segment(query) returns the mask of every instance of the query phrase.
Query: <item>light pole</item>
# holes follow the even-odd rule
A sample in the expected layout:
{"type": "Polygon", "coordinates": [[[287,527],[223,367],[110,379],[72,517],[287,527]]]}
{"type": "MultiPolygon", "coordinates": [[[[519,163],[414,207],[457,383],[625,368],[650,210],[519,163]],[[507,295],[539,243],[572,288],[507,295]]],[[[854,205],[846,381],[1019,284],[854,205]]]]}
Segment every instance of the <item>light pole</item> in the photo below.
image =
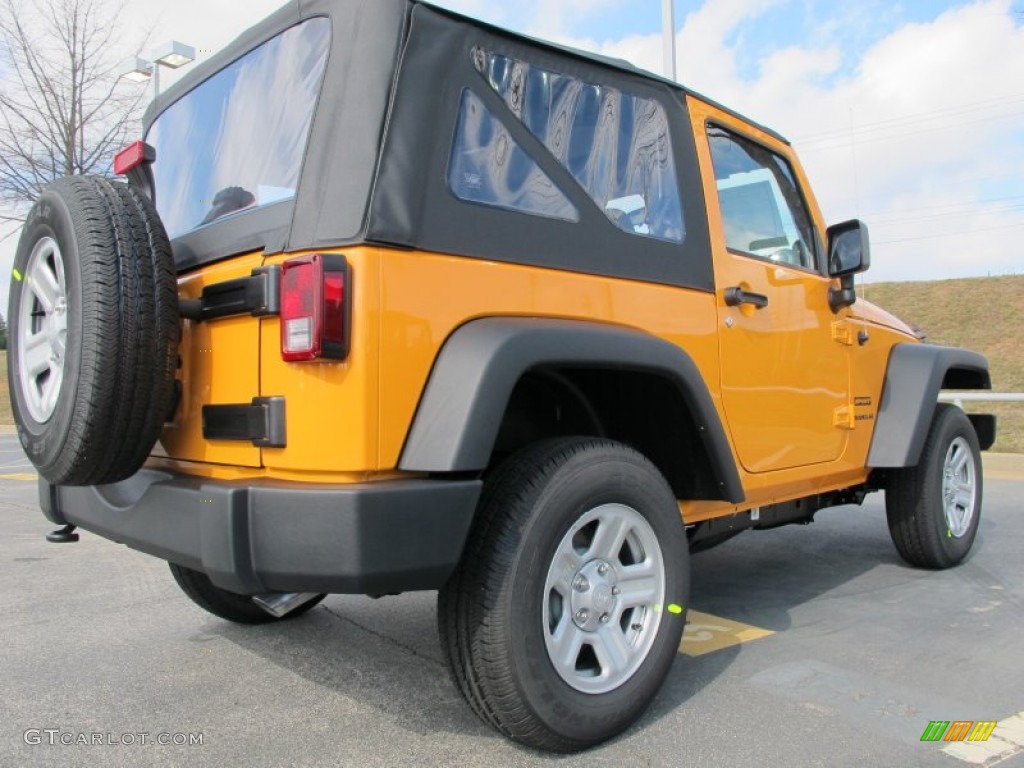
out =
{"type": "Polygon", "coordinates": [[[151,100],[156,98],[160,91],[160,66],[176,69],[194,61],[196,53],[193,47],[177,41],[171,41],[150,52],[149,58],[132,57],[125,62],[121,69],[121,77],[136,82],[151,81],[151,100]]]}
{"type": "Polygon", "coordinates": [[[663,53],[663,65],[666,77],[674,81],[677,80],[675,33],[676,35],[674,0],[662,0],[663,53]]]}

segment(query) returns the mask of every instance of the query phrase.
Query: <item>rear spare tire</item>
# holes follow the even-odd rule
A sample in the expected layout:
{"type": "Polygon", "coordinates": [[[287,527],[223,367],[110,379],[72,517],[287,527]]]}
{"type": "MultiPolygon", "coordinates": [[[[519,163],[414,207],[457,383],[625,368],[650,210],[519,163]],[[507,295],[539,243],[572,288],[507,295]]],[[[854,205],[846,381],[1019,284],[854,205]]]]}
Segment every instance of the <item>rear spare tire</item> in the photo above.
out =
{"type": "Polygon", "coordinates": [[[67,177],[47,186],[29,213],[17,248],[9,306],[9,389],[21,445],[43,478],[55,485],[95,485],[115,482],[134,475],[150,452],[173,405],[177,349],[180,335],[175,270],[169,241],[151,201],[126,185],[95,177],[67,177]]]}

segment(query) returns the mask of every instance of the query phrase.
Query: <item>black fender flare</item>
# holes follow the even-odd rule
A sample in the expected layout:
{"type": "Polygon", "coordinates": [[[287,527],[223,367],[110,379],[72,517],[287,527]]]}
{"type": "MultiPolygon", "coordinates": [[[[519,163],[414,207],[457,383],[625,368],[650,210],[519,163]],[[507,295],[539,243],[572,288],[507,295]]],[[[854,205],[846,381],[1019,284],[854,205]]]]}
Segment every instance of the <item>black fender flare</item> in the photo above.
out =
{"type": "Polygon", "coordinates": [[[658,337],[632,329],[584,321],[553,319],[500,317],[470,321],[453,332],[440,351],[419,404],[398,464],[400,470],[433,473],[473,472],[486,469],[510,395],[522,375],[534,368],[551,365],[610,368],[655,373],[672,383],[692,415],[722,498],[738,504],[745,496],[729,443],[709,391],[697,366],[683,349],[658,337]]]}
{"type": "Polygon", "coordinates": [[[963,349],[915,343],[904,343],[893,346],[888,363],[882,397],[866,465],[873,468],[894,468],[915,466],[919,459],[935,409],[939,393],[943,386],[954,389],[991,389],[988,361],[983,355],[963,349]]]}

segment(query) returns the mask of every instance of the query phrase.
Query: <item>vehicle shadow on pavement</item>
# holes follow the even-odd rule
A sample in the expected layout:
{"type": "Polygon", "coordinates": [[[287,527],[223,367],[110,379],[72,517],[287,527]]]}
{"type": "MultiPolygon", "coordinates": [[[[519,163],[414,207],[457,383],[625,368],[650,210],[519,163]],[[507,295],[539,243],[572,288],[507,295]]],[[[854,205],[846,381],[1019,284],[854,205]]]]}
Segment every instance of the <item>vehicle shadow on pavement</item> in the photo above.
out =
{"type": "MultiPolygon", "coordinates": [[[[779,634],[792,627],[791,611],[845,586],[881,566],[903,566],[890,540],[884,517],[868,505],[864,508],[846,507],[821,512],[813,524],[789,526],[771,530],[746,532],[711,550],[691,556],[691,609],[779,634]]],[[[679,656],[661,692],[638,727],[645,728],[685,704],[687,700],[725,671],[745,649],[737,643],[700,656],[679,656]]],[[[910,568],[885,569],[893,580],[907,581],[910,568]]]]}
{"type": "MultiPolygon", "coordinates": [[[[385,634],[365,620],[369,609],[362,598],[335,596],[287,626],[247,628],[222,623],[207,629],[265,661],[306,679],[345,701],[347,721],[351,711],[390,718],[400,730],[426,736],[443,732],[479,739],[489,750],[506,748],[548,761],[579,760],[578,756],[550,755],[512,744],[478,720],[456,690],[441,659],[441,649],[436,636],[433,594],[429,601],[421,594],[415,604],[409,601],[400,632],[385,634]],[[406,641],[411,635],[418,638],[413,644],[406,641]]],[[[682,659],[675,665],[672,680],[637,726],[597,750],[612,748],[619,742],[640,736],[645,727],[683,704],[727,668],[734,654],[727,651],[704,658],[687,660],[685,677],[677,674],[682,659]]],[[[402,602],[407,595],[393,599],[402,602]]]]}
{"type": "Polygon", "coordinates": [[[384,714],[403,730],[423,735],[439,731],[487,736],[492,731],[477,721],[449,680],[436,636],[433,595],[416,595],[416,601],[404,596],[377,601],[384,613],[394,618],[389,601],[402,601],[401,626],[382,632],[386,616],[372,622],[365,620],[375,606],[368,597],[332,596],[307,614],[287,623],[257,627],[246,627],[220,623],[207,629],[262,659],[310,681],[330,694],[324,704],[332,698],[344,700],[344,711],[355,715],[384,714]],[[404,639],[409,635],[417,639],[411,644],[404,639]]]}
{"type": "MultiPolygon", "coordinates": [[[[434,593],[404,595],[376,600],[355,596],[331,596],[321,606],[293,622],[269,627],[239,627],[218,622],[212,631],[261,658],[312,682],[344,701],[346,712],[384,714],[403,730],[425,735],[448,732],[501,741],[500,737],[476,719],[449,680],[436,634],[434,593]]],[[[899,565],[883,519],[869,510],[846,508],[821,514],[817,524],[746,533],[716,549],[692,557],[693,583],[691,605],[699,610],[779,632],[791,627],[790,610],[853,581],[880,565],[899,565]]],[[[722,674],[742,651],[738,645],[697,657],[680,657],[647,715],[617,741],[627,741],[683,705],[722,674]]],[[[889,568],[891,578],[907,581],[907,570],[889,568]]]]}
{"type": "Polygon", "coordinates": [[[898,566],[894,569],[884,569],[892,580],[901,582],[923,572],[905,565],[894,549],[879,503],[873,500],[862,508],[849,506],[821,511],[811,525],[792,525],[770,530],[746,532],[715,549],[695,555],[691,560],[692,578],[691,608],[778,632],[791,628],[790,612],[793,608],[812,601],[882,566],[898,566]]]}

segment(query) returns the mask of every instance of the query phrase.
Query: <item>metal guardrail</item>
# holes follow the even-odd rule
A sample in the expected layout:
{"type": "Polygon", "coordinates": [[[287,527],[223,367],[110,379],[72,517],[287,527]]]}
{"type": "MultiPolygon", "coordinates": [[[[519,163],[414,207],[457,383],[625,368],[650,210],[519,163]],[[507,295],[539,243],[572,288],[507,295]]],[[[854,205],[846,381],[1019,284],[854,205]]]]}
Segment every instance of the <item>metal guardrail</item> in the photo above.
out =
{"type": "Polygon", "coordinates": [[[941,392],[939,396],[939,401],[951,402],[959,406],[966,402],[1011,402],[1024,403],[1024,393],[990,393],[986,392],[978,393],[941,392]]]}

